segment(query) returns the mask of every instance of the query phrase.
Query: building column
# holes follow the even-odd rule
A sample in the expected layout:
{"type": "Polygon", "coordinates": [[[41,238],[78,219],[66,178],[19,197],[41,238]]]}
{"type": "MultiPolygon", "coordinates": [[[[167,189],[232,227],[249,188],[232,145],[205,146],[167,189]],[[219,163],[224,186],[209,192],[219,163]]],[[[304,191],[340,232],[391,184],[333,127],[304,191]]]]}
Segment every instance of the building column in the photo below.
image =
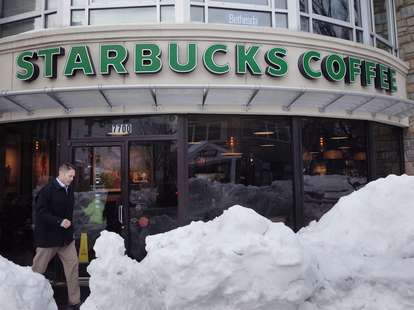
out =
{"type": "MultiPolygon", "coordinates": [[[[396,0],[396,7],[397,23],[400,58],[409,63],[409,70],[407,78],[407,94],[409,99],[414,100],[414,0],[396,0]]],[[[414,175],[414,117],[410,117],[410,127],[404,130],[404,152],[405,174],[414,175]]]]}

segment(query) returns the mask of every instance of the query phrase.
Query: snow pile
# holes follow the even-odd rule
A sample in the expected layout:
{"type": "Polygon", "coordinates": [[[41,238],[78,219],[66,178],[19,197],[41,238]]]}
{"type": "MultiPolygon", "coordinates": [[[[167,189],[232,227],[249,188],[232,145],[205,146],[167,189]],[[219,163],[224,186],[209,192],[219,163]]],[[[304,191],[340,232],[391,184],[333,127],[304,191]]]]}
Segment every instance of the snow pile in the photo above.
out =
{"type": "Polygon", "coordinates": [[[274,307],[286,310],[295,309],[312,294],[316,277],[309,259],[305,254],[296,236],[291,230],[281,223],[274,223],[247,208],[234,207],[224,212],[222,216],[208,223],[196,222],[168,233],[147,237],[147,256],[140,264],[124,256],[123,240],[113,233],[103,232],[94,247],[98,258],[92,262],[88,270],[91,275],[91,295],[83,306],[82,310],[136,309],[137,304],[143,309],[160,310],[167,309],[172,310],[179,309],[204,310],[211,309],[266,310],[274,307]]]}
{"type": "Polygon", "coordinates": [[[370,183],[360,190],[340,199],[333,209],[322,217],[318,223],[314,222],[299,232],[299,236],[308,254],[315,258],[318,263],[318,269],[320,292],[310,299],[316,308],[308,308],[321,310],[330,309],[388,309],[397,310],[414,309],[414,177],[391,175],[384,179],[380,179],[370,183]]]}
{"type": "Polygon", "coordinates": [[[283,309],[308,310],[410,310],[414,309],[414,177],[402,176],[391,176],[371,183],[339,201],[337,205],[318,222],[314,222],[296,234],[281,223],[273,223],[248,209],[237,206],[225,211],[223,215],[208,223],[196,222],[168,233],[147,237],[147,257],[139,264],[124,255],[123,239],[113,233],[103,232],[95,246],[98,258],[92,262],[88,270],[91,275],[91,294],[81,310],[133,310],[138,306],[142,310],[263,310],[283,309]]]}
{"type": "Polygon", "coordinates": [[[56,304],[53,298],[53,291],[48,281],[40,274],[33,272],[30,267],[22,267],[15,264],[0,256],[0,310],[57,310],[56,304]]]}

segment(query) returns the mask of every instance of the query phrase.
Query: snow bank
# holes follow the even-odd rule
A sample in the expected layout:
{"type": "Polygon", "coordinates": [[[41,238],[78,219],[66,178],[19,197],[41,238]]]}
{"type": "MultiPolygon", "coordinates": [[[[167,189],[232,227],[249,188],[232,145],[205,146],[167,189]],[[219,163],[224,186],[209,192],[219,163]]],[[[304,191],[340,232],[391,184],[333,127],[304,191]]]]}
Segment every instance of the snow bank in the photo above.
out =
{"type": "Polygon", "coordinates": [[[371,182],[361,189],[340,199],[336,205],[317,222],[313,222],[307,227],[302,229],[298,234],[307,253],[316,259],[319,278],[320,291],[309,299],[317,307],[312,309],[328,310],[345,309],[406,310],[414,308],[414,177],[390,175],[386,178],[371,182]]]}
{"type": "Polygon", "coordinates": [[[305,254],[295,234],[283,224],[273,223],[249,209],[237,206],[225,211],[222,216],[208,223],[196,222],[168,233],[147,237],[147,256],[140,264],[124,255],[123,240],[115,234],[104,231],[95,245],[97,259],[92,262],[88,270],[91,275],[91,295],[83,306],[82,310],[136,309],[136,304],[141,309],[164,310],[184,309],[201,310],[214,309],[263,310],[275,307],[287,310],[294,309],[313,293],[314,276],[309,259],[305,254]]]}
{"type": "Polygon", "coordinates": [[[0,256],[0,310],[57,310],[56,304],[53,298],[53,291],[48,281],[40,274],[33,272],[30,267],[22,267],[15,264],[0,256]]]}
{"type": "Polygon", "coordinates": [[[232,207],[221,216],[207,223],[195,222],[170,232],[153,236],[147,238],[147,256],[140,264],[124,255],[123,239],[113,233],[103,232],[94,247],[98,258],[92,262],[88,270],[91,275],[91,294],[81,310],[133,309],[150,310],[268,310],[349,310],[353,309],[380,310],[414,310],[414,177],[402,176],[390,176],[374,182],[340,200],[337,205],[318,222],[314,222],[296,234],[281,223],[273,223],[250,210],[239,206],[232,207]]]}

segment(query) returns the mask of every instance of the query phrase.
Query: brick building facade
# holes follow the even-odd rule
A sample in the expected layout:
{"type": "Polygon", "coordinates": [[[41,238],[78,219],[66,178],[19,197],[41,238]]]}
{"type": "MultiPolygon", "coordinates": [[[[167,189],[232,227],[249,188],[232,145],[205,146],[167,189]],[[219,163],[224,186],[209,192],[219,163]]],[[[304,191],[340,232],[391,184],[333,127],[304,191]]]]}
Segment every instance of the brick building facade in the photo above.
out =
{"type": "MultiPolygon", "coordinates": [[[[400,57],[408,63],[410,67],[407,79],[407,90],[409,99],[414,99],[414,0],[400,0],[396,2],[397,22],[398,35],[400,52],[400,57]]],[[[407,174],[414,175],[414,120],[413,116],[410,120],[410,127],[406,129],[404,134],[405,166],[405,170],[407,174]]]]}

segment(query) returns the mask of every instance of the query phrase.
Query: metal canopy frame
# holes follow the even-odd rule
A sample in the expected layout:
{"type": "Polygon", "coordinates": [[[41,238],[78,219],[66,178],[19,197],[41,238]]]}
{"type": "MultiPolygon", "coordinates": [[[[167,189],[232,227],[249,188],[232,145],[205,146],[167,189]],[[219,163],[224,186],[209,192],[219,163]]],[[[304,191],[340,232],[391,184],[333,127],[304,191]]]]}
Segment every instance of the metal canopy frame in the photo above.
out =
{"type": "Polygon", "coordinates": [[[199,113],[201,108],[202,112],[215,113],[241,113],[314,116],[346,118],[354,118],[378,121],[403,126],[409,125],[405,119],[414,114],[414,101],[407,99],[390,95],[359,92],[351,92],[340,89],[318,89],[290,88],[278,86],[256,85],[170,85],[101,85],[71,88],[49,88],[34,90],[12,91],[1,91],[0,97],[12,103],[11,107],[2,108],[0,103],[0,123],[16,121],[58,117],[105,115],[165,113],[199,113]],[[117,95],[122,94],[122,90],[128,91],[135,90],[148,91],[152,101],[150,105],[144,104],[145,98],[131,93],[129,100],[133,105],[126,106],[121,98],[117,99],[117,95]],[[68,101],[68,95],[73,91],[85,103],[82,107],[68,101]],[[180,96],[184,93],[176,90],[186,90],[192,99],[176,108],[176,104],[181,102],[180,96]],[[47,106],[38,95],[46,95],[56,104],[56,108],[50,108],[50,102],[47,106]],[[374,106],[376,100],[389,103],[378,108],[374,106]],[[162,99],[157,92],[161,90],[164,95],[162,99]],[[102,98],[106,105],[102,107],[102,98]],[[167,90],[175,90],[171,94],[167,90]],[[118,92],[110,94],[111,90],[118,92]],[[30,109],[26,102],[30,102],[30,109]],[[245,92],[250,89],[250,93],[245,92]],[[346,97],[350,99],[342,100],[346,97]]]}

